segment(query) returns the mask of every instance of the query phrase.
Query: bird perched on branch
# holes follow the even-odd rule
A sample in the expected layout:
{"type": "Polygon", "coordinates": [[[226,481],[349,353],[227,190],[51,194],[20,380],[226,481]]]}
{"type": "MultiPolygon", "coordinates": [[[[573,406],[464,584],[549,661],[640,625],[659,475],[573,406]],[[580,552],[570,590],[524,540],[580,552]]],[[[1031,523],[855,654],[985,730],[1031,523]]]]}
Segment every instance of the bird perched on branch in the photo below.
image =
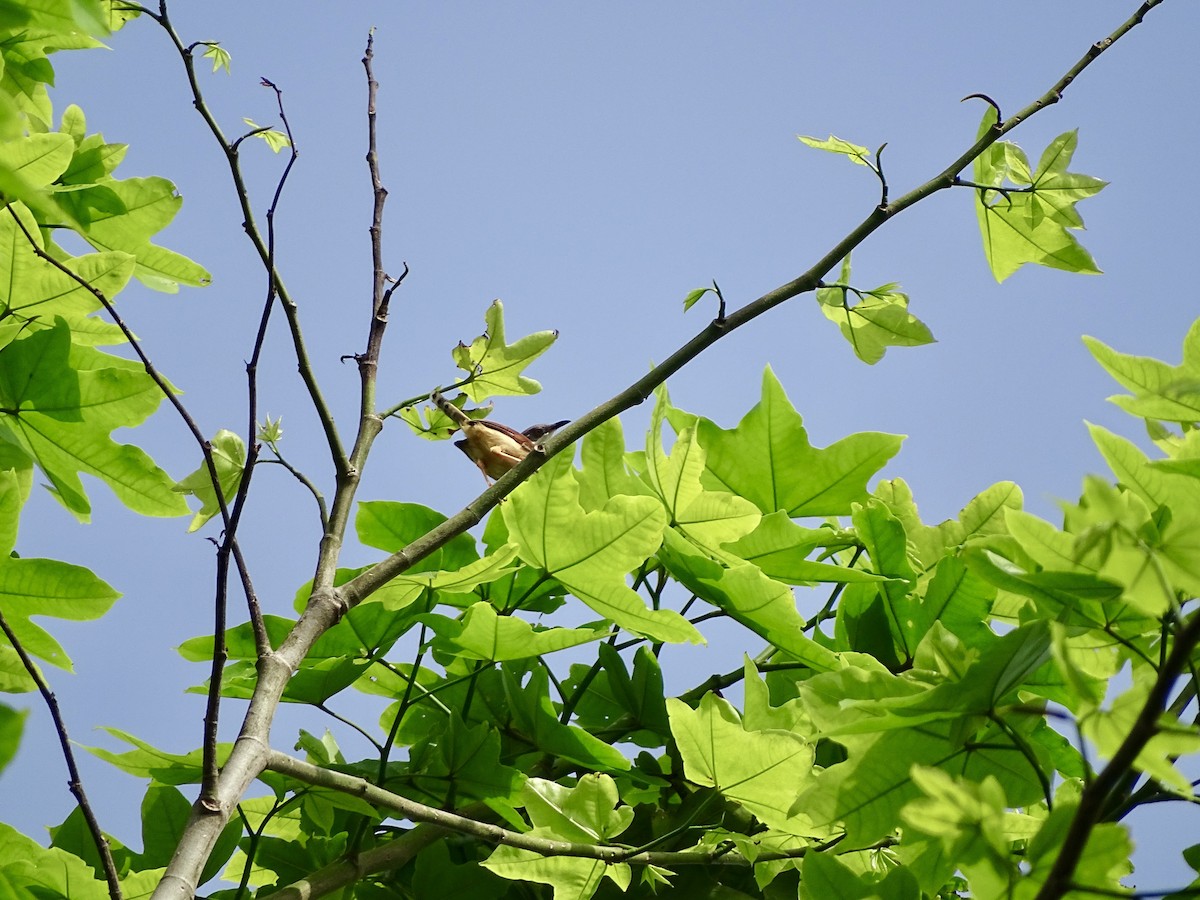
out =
{"type": "Polygon", "coordinates": [[[431,398],[442,411],[455,422],[465,437],[454,444],[477,465],[489,485],[521,462],[535,448],[536,443],[570,421],[565,419],[555,423],[533,425],[523,431],[518,431],[508,426],[488,420],[472,419],[435,389],[431,398]]]}

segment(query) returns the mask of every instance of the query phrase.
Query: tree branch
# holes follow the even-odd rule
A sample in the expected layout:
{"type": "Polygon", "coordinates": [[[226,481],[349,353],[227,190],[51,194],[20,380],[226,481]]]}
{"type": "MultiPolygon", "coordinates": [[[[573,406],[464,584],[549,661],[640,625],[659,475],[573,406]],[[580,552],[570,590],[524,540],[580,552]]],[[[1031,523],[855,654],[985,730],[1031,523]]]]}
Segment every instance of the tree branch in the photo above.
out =
{"type": "Polygon", "coordinates": [[[20,659],[23,666],[35,684],[45,703],[52,718],[69,774],[68,788],[76,800],[85,820],[89,832],[100,858],[111,900],[121,900],[122,896],[117,869],[107,840],[89,803],[75,759],[63,717],[55,696],[36,665],[28,654],[0,609],[0,630],[8,640],[20,659]]]}
{"type": "Polygon", "coordinates": [[[270,250],[257,227],[243,175],[237,146],[229,142],[208,107],[196,77],[192,48],[184,45],[169,19],[166,0],[160,0],[158,12],[144,10],[167,34],[183,63],[194,106],[220,147],[228,166],[243,217],[242,226],[272,280],[287,319],[300,374],[325,435],[331,459],[337,471],[343,472],[348,464],[332,413],[317,383],[300,324],[298,307],[274,266],[270,250]]]}
{"type": "Polygon", "coordinates": [[[1111,794],[1133,766],[1138,756],[1158,731],[1158,720],[1167,704],[1174,683],[1189,663],[1190,658],[1200,640],[1200,611],[1196,611],[1179,633],[1172,648],[1127,735],[1102,771],[1082,790],[1077,808],[1057,856],[1035,900],[1057,900],[1072,889],[1072,878],[1092,830],[1099,821],[1111,794]]]}
{"type": "MultiPolygon", "coordinates": [[[[585,843],[540,838],[413,801],[377,786],[362,778],[323,768],[276,751],[268,753],[267,769],[312,785],[333,789],[359,798],[411,821],[432,824],[446,831],[469,835],[485,842],[528,850],[549,857],[561,856],[628,864],[668,866],[712,864],[718,862],[725,865],[750,866],[752,861],[735,852],[713,849],[674,851],[642,851],[622,845],[585,843]]],[[[809,848],[786,851],[764,851],[756,856],[753,862],[802,858],[809,848]]]]}

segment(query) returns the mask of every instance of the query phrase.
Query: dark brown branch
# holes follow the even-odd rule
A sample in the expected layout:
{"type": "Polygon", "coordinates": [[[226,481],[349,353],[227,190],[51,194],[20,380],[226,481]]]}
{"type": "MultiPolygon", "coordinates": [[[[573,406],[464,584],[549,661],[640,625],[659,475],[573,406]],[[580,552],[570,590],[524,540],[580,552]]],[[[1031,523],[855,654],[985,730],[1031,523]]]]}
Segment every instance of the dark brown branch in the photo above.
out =
{"type": "Polygon", "coordinates": [[[111,900],[121,900],[122,896],[117,869],[107,840],[89,803],[71,746],[64,720],[56,698],[36,665],[30,657],[0,610],[0,629],[13,647],[25,669],[36,685],[51,715],[69,774],[68,788],[79,806],[101,861],[111,900]]]}
{"type": "Polygon", "coordinates": [[[1035,900],[1055,900],[1072,889],[1072,878],[1092,830],[1099,821],[1112,793],[1134,767],[1135,760],[1149,742],[1159,731],[1158,720],[1166,706],[1173,686],[1188,665],[1191,655],[1200,643],[1200,611],[1196,611],[1180,631],[1128,734],[1104,768],[1082,791],[1076,811],[1057,856],[1035,900]]]}

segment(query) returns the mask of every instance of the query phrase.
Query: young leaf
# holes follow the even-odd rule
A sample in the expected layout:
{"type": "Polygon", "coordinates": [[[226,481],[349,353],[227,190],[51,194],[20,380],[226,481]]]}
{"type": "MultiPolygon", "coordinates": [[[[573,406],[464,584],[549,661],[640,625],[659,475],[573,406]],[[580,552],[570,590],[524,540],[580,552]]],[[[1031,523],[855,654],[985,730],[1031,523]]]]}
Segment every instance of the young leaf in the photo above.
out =
{"type": "Polygon", "coordinates": [[[520,373],[535,359],[547,350],[557,337],[558,331],[543,331],[528,335],[511,344],[506,344],[502,302],[496,299],[485,312],[486,332],[474,340],[469,347],[461,343],[451,352],[457,366],[465,371],[472,380],[462,389],[473,402],[479,403],[491,396],[535,394],[541,390],[540,383],[520,373]]]}
{"type": "Polygon", "coordinates": [[[212,60],[214,73],[223,68],[227,74],[231,74],[231,54],[217,43],[219,42],[200,42],[206,47],[201,57],[212,60]]]}
{"type": "MultiPolygon", "coordinates": [[[[236,493],[241,482],[245,464],[245,446],[241,436],[222,428],[210,442],[211,451],[221,488],[222,496],[226,503],[230,502],[236,493]]],[[[188,527],[188,533],[196,531],[221,511],[206,461],[201,463],[197,469],[178,482],[174,489],[182,494],[193,496],[202,502],[201,510],[197,511],[188,527]]]]}
{"type": "Polygon", "coordinates": [[[848,255],[843,262],[840,284],[817,289],[816,297],[826,318],[838,325],[843,335],[861,360],[872,365],[879,361],[890,346],[917,346],[932,343],[935,339],[927,326],[907,311],[909,297],[896,289],[896,284],[887,284],[870,290],[856,291],[849,286],[850,261],[848,255]],[[855,301],[851,303],[851,294],[855,294],[855,301]]]}
{"type": "Polygon", "coordinates": [[[713,291],[713,288],[700,288],[690,291],[684,299],[683,306],[685,312],[697,303],[705,294],[713,291]]]}
{"type": "Polygon", "coordinates": [[[859,146],[831,135],[825,140],[797,134],[798,139],[809,147],[833,153],[844,155],[853,163],[873,168],[870,159],[870,151],[864,146],[859,146]]]}
{"type": "MultiPolygon", "coordinates": [[[[1078,140],[1077,131],[1058,136],[1045,150],[1035,171],[1030,175],[1023,155],[1016,155],[1014,146],[1001,141],[974,162],[974,182],[995,188],[975,190],[975,204],[986,257],[997,281],[1002,282],[1025,263],[1034,263],[1071,272],[1096,275],[1099,271],[1091,257],[1069,231],[1083,229],[1083,223],[1075,208],[1076,203],[1099,192],[1107,183],[1091,176],[1069,172],[1068,168],[1078,140]]],[[[997,112],[989,107],[980,126],[980,137],[992,128],[997,119],[997,112]]]]}
{"type": "Polygon", "coordinates": [[[274,153],[278,153],[292,144],[285,133],[268,127],[260,126],[248,117],[242,120],[252,129],[251,136],[263,140],[274,153]]]}

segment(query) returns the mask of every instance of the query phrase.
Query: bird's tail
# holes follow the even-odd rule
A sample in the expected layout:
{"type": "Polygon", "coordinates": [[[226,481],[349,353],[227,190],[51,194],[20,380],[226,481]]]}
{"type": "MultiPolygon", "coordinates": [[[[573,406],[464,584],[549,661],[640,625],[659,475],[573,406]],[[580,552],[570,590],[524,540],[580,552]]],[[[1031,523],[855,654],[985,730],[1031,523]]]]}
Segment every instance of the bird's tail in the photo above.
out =
{"type": "Polygon", "coordinates": [[[460,427],[470,421],[470,418],[460,409],[448,400],[441,394],[440,389],[436,389],[431,393],[431,398],[436,405],[450,418],[460,427]]]}

